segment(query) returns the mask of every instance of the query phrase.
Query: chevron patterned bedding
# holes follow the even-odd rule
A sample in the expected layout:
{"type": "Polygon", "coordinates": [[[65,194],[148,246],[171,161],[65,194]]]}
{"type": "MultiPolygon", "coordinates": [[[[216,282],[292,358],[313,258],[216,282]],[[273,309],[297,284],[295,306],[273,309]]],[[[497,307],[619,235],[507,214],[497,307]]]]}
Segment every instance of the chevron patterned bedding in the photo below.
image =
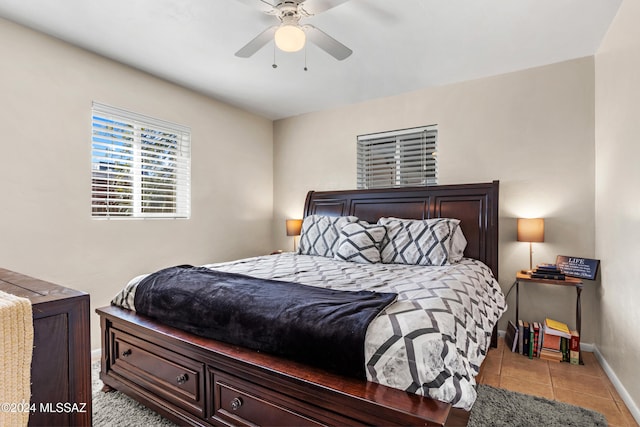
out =
{"type": "MultiPolygon", "coordinates": [[[[470,410],[476,398],[475,378],[490,346],[492,329],[507,307],[500,287],[487,266],[476,260],[466,258],[455,264],[443,266],[420,266],[397,264],[362,264],[318,256],[285,253],[206,265],[215,270],[244,274],[265,279],[274,279],[343,290],[366,290],[397,293],[399,298],[371,322],[367,331],[365,353],[367,380],[451,403],[456,407],[470,410]]],[[[113,304],[132,310],[136,286],[144,275],[132,280],[113,300],[113,304]]]]}

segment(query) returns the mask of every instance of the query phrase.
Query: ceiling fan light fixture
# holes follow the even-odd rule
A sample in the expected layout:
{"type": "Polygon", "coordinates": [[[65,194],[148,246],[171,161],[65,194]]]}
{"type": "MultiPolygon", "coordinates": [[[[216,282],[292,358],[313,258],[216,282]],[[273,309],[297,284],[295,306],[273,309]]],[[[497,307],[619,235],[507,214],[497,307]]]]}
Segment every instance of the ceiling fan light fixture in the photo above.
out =
{"type": "Polygon", "coordinates": [[[275,33],[274,40],[277,47],[281,50],[287,52],[296,52],[300,50],[304,47],[306,40],[306,34],[298,25],[288,24],[284,24],[279,27],[275,33]]]}

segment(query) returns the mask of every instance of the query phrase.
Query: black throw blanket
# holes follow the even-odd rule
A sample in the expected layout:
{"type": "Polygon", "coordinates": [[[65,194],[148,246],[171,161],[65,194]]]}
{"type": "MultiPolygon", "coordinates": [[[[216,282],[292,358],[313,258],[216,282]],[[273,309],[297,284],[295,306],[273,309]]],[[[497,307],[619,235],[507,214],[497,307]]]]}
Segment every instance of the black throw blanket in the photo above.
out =
{"type": "Polygon", "coordinates": [[[338,291],[288,282],[261,279],[238,274],[215,271],[204,267],[180,266],[165,269],[152,274],[141,281],[135,293],[135,308],[137,312],[159,320],[163,323],[205,337],[285,357],[346,375],[365,378],[364,343],[367,326],[385,307],[395,300],[397,294],[362,291],[338,291]]]}

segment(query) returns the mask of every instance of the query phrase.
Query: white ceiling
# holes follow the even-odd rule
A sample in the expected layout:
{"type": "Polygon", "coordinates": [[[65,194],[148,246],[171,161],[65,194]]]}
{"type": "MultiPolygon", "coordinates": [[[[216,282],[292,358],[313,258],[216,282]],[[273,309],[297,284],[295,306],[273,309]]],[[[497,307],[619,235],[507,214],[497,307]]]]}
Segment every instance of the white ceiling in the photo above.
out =
{"type": "Polygon", "coordinates": [[[352,0],[303,21],[314,25],[352,49],[354,54],[339,62],[312,44],[306,48],[308,71],[304,71],[305,53],[274,52],[278,68],[273,68],[274,48],[271,42],[249,59],[235,58],[234,53],[265,28],[276,23],[277,19],[234,0],[0,0],[0,16],[40,31],[271,119],[276,119],[424,88],[493,75],[591,55],[595,53],[622,0],[352,0]]]}

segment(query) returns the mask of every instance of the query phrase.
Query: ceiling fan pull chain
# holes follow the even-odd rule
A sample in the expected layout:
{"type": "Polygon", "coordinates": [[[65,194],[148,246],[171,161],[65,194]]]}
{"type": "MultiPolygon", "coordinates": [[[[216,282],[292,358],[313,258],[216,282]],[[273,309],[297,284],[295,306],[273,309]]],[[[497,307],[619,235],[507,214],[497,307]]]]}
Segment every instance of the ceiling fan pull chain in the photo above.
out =
{"type": "Polygon", "coordinates": [[[276,47],[274,42],[273,49],[273,61],[272,68],[276,69],[279,66],[276,63],[276,47]]]}
{"type": "Polygon", "coordinates": [[[305,59],[304,70],[305,72],[308,71],[307,62],[307,47],[305,43],[304,52],[304,61],[305,59]]]}

